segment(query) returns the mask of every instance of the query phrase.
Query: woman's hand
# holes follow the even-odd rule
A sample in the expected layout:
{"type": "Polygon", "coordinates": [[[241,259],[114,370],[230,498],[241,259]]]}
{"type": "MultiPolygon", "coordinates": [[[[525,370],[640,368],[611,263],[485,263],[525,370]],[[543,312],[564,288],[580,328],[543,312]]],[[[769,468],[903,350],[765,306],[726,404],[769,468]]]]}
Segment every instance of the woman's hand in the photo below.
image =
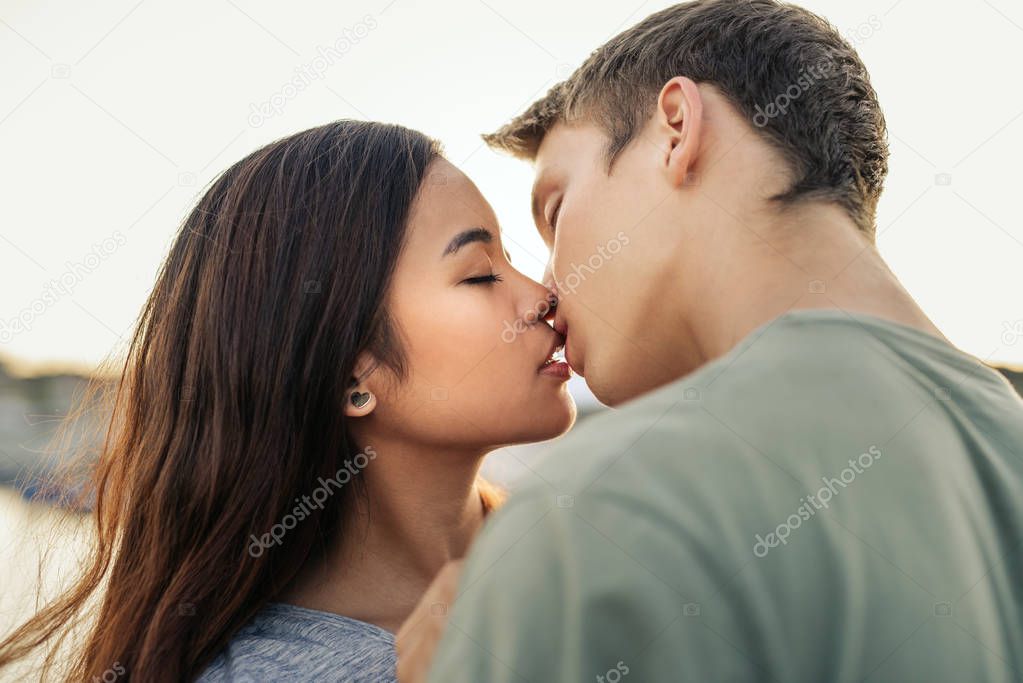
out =
{"type": "Polygon", "coordinates": [[[434,653],[446,626],[449,612],[456,596],[458,583],[463,563],[462,559],[448,562],[440,571],[397,633],[396,640],[397,658],[397,674],[399,683],[426,683],[434,653]]]}

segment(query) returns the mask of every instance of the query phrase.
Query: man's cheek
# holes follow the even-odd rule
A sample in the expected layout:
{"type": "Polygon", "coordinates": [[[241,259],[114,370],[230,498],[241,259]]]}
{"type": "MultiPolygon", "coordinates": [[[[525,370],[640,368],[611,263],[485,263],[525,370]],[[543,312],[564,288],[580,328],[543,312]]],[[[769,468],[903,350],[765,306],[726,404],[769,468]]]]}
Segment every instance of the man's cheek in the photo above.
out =
{"type": "Polygon", "coordinates": [[[578,294],[581,289],[585,289],[586,282],[594,273],[587,263],[585,257],[581,257],[575,253],[563,252],[555,258],[554,269],[556,284],[559,298],[564,299],[578,294]]]}

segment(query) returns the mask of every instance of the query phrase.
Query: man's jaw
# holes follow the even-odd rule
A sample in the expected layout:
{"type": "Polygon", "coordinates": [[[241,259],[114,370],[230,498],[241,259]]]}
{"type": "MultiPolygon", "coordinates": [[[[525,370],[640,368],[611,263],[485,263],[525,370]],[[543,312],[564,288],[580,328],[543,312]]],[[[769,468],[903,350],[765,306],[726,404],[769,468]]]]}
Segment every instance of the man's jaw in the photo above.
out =
{"type": "Polygon", "coordinates": [[[565,360],[574,373],[582,377],[585,377],[584,370],[580,361],[573,354],[567,342],[566,341],[564,356],[565,354],[565,360]]]}

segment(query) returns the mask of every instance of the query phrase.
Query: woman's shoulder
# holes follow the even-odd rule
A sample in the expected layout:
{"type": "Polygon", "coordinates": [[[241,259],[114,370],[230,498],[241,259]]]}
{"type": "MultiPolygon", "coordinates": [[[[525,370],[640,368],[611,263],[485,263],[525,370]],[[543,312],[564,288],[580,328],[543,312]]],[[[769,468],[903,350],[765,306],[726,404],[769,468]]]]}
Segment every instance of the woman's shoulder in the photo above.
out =
{"type": "Polygon", "coordinates": [[[255,618],[238,632],[225,649],[197,680],[201,683],[260,681],[358,681],[388,682],[396,680],[396,659],[393,634],[375,625],[334,614],[280,603],[271,603],[258,613],[255,618]]]}

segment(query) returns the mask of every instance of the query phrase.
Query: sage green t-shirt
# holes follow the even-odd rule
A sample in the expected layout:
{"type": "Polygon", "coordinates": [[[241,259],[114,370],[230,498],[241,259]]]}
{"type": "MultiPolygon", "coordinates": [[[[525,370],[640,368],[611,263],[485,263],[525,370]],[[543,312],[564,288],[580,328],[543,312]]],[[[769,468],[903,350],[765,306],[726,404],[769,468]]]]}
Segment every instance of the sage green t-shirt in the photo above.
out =
{"type": "Polygon", "coordinates": [[[433,683],[681,681],[1023,681],[1023,404],[1002,376],[934,336],[875,318],[836,311],[801,311],[785,315],[749,334],[733,351],[679,380],[586,422],[553,446],[536,473],[484,527],[467,560],[458,597],[431,673],[433,683]]]}

